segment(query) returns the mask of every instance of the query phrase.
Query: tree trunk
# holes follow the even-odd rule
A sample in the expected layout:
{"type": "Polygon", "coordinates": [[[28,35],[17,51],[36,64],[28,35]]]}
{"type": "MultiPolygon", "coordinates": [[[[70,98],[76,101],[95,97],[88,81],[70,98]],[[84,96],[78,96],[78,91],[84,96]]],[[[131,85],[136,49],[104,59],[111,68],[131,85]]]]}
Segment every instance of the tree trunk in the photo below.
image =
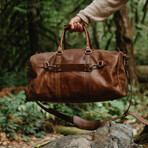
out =
{"type": "Polygon", "coordinates": [[[116,45],[118,48],[129,56],[128,63],[129,61],[129,72],[132,83],[132,84],[135,88],[137,85],[137,78],[135,66],[133,50],[133,45],[132,34],[132,30],[129,17],[128,14],[128,10],[127,6],[124,6],[122,9],[114,14],[114,19],[116,26],[116,45]]]}
{"type": "Polygon", "coordinates": [[[28,13],[29,11],[28,16],[28,32],[29,36],[30,50],[29,49],[30,55],[35,54],[35,52],[39,50],[38,47],[39,49],[38,40],[38,31],[37,33],[38,24],[39,24],[37,20],[39,20],[36,18],[40,16],[38,16],[39,12],[39,9],[34,7],[34,4],[33,4],[28,0],[28,13]]]}

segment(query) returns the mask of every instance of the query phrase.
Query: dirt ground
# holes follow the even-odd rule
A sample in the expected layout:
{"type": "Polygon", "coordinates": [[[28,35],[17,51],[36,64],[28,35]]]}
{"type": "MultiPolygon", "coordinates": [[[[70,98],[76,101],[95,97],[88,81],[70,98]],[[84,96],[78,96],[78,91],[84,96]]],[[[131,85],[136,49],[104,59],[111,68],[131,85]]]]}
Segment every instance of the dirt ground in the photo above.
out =
{"type": "Polygon", "coordinates": [[[47,140],[51,139],[50,140],[62,137],[64,135],[52,134],[47,134],[43,139],[41,138],[37,138],[33,136],[30,136],[30,142],[24,142],[23,139],[24,138],[18,137],[14,140],[8,139],[5,133],[0,133],[1,138],[0,141],[0,148],[33,148],[33,146],[34,146],[38,143],[40,142],[49,139],[47,140]]]}

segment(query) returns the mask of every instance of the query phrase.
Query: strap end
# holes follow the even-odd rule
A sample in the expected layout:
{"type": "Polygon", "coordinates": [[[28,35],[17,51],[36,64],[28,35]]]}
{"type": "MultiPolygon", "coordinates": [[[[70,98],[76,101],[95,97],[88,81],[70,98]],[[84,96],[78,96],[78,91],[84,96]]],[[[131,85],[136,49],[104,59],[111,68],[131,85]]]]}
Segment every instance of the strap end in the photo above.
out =
{"type": "Polygon", "coordinates": [[[78,127],[79,128],[87,130],[95,130],[99,127],[102,126],[102,122],[100,122],[100,120],[91,121],[85,120],[77,116],[75,116],[74,115],[73,120],[74,125],[78,127]]]}

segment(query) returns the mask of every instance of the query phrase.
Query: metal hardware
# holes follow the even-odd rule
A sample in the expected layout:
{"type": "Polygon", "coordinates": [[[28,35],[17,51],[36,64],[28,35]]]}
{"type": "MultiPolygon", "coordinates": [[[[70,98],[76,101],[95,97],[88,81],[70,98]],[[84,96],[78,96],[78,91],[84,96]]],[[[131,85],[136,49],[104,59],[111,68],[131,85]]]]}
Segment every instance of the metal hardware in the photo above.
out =
{"type": "Polygon", "coordinates": [[[43,67],[46,69],[50,68],[50,67],[54,69],[55,71],[56,69],[56,65],[49,65],[49,62],[47,60],[45,63],[44,61],[43,67]]]}
{"type": "Polygon", "coordinates": [[[89,68],[92,70],[94,68],[98,68],[99,69],[107,65],[108,64],[103,63],[105,62],[101,60],[99,61],[98,61],[97,65],[93,65],[89,68]]]}
{"type": "Polygon", "coordinates": [[[49,65],[49,63],[47,61],[43,63],[43,67],[46,69],[48,69],[49,65]]]}
{"type": "Polygon", "coordinates": [[[85,51],[85,55],[86,53],[87,55],[92,53],[92,50],[88,50],[90,51],[85,51]]]}
{"type": "Polygon", "coordinates": [[[56,54],[63,54],[63,51],[57,51],[56,54]]]}
{"type": "Polygon", "coordinates": [[[128,54],[123,54],[123,57],[127,59],[130,57],[126,55],[128,54]]]}
{"type": "Polygon", "coordinates": [[[99,61],[98,62],[96,66],[98,68],[100,68],[104,66],[104,62],[101,60],[99,61]]]}
{"type": "Polygon", "coordinates": [[[123,54],[123,57],[125,61],[125,65],[128,66],[128,58],[130,57],[126,55],[128,54],[123,54]]]}

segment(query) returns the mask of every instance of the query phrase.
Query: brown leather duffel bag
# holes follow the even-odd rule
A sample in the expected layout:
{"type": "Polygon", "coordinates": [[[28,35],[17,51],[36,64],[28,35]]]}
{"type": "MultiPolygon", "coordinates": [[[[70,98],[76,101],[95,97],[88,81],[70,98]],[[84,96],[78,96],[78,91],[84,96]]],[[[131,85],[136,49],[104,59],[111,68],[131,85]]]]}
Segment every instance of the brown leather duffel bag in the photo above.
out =
{"type": "MultiPolygon", "coordinates": [[[[63,41],[65,37],[65,33],[69,28],[69,26],[65,26],[62,35],[59,47],[57,52],[49,52],[32,55],[29,62],[28,77],[29,82],[28,87],[27,99],[31,101],[43,101],[59,103],[74,103],[95,102],[113,100],[121,98],[127,95],[128,83],[127,77],[126,62],[126,56],[123,52],[119,51],[113,51],[97,50],[92,47],[90,40],[89,35],[85,26],[84,27],[85,34],[86,38],[86,49],[78,49],[62,50],[63,41]]],[[[80,128],[87,129],[95,129],[103,123],[99,121],[86,121],[76,116],[70,117],[52,109],[48,109],[43,106],[38,102],[37,102],[43,109],[69,122],[73,123],[80,128]]],[[[123,115],[116,118],[121,118],[129,114],[128,108],[123,115]]]]}

